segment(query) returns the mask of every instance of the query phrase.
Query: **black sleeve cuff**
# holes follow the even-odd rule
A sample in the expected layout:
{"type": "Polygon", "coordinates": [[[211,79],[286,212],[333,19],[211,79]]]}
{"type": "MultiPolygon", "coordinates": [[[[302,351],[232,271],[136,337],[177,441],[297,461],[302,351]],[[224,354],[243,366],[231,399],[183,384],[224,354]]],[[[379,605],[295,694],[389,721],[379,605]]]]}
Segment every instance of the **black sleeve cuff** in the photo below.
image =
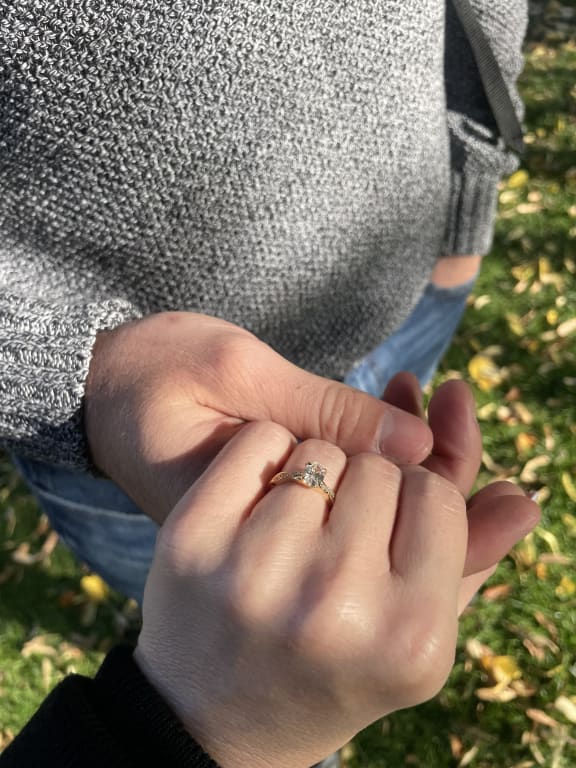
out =
{"type": "Polygon", "coordinates": [[[119,646],[109,653],[94,680],[77,675],[70,676],[54,689],[22,732],[0,757],[0,768],[103,768],[135,768],[165,766],[169,768],[219,768],[216,764],[190,736],[157,691],[150,685],[132,658],[132,648],[119,646]]]}

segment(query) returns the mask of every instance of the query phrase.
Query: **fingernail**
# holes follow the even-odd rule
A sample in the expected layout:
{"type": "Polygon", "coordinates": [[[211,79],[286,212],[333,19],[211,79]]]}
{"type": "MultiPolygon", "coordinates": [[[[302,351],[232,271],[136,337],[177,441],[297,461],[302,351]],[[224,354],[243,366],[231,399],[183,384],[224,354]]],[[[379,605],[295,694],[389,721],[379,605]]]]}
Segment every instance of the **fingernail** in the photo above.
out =
{"type": "Polygon", "coordinates": [[[431,430],[425,422],[410,414],[390,408],[385,411],[379,425],[378,444],[379,453],[394,463],[418,463],[425,459],[431,451],[433,442],[431,430]]]}

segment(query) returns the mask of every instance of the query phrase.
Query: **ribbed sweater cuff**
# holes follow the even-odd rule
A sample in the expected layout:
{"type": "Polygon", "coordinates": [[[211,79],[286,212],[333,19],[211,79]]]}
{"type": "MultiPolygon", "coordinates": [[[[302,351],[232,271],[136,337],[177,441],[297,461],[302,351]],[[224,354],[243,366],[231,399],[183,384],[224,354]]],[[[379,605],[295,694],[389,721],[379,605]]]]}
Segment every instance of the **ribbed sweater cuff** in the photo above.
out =
{"type": "Polygon", "coordinates": [[[457,255],[486,254],[492,246],[494,222],[496,213],[498,177],[479,174],[471,170],[465,171],[453,171],[451,179],[451,193],[447,227],[444,240],[443,255],[457,255]]]}
{"type": "Polygon", "coordinates": [[[133,305],[121,300],[111,300],[78,305],[50,302],[8,294],[0,299],[0,398],[0,441],[8,450],[52,463],[86,468],[90,466],[83,424],[82,407],[85,385],[95,338],[99,331],[115,328],[139,316],[133,305]]]}

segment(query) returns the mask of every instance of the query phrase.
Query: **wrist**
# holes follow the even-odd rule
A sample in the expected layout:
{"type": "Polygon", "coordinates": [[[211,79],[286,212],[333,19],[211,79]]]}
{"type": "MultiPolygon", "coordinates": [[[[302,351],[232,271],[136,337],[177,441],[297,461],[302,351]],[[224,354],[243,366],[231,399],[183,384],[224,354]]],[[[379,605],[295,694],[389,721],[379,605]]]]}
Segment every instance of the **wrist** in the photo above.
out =
{"type": "Polygon", "coordinates": [[[437,287],[444,288],[449,288],[464,284],[475,277],[480,268],[482,257],[476,254],[464,255],[444,256],[437,261],[431,275],[431,280],[437,287]]]}

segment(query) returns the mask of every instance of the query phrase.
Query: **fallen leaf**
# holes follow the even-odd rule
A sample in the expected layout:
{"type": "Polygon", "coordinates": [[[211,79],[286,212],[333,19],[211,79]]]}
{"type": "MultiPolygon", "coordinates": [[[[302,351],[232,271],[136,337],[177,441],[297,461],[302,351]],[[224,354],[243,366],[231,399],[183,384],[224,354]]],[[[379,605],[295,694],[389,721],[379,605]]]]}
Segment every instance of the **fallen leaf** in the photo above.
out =
{"type": "Polygon", "coordinates": [[[556,553],[544,553],[539,556],[538,560],[541,564],[564,565],[571,565],[573,561],[573,558],[562,554],[556,553]]]}
{"type": "Polygon", "coordinates": [[[512,404],[513,411],[523,424],[528,425],[532,424],[534,420],[532,413],[528,409],[522,402],[519,401],[512,404]]]}
{"type": "Polygon", "coordinates": [[[481,598],[489,602],[495,601],[507,598],[512,590],[512,584],[501,584],[488,587],[482,592],[481,598]]]}
{"type": "Polygon", "coordinates": [[[533,696],[537,691],[537,687],[529,685],[523,680],[519,679],[511,682],[510,687],[517,693],[519,697],[527,698],[533,696]]]}
{"type": "Polygon", "coordinates": [[[552,553],[556,555],[560,555],[560,547],[557,538],[549,531],[542,528],[539,526],[534,529],[534,533],[541,539],[546,542],[552,553]]]}
{"type": "Polygon", "coordinates": [[[507,655],[491,655],[480,658],[480,663],[482,667],[491,677],[495,683],[503,684],[507,684],[511,681],[521,677],[521,672],[514,657],[507,655]]]}
{"type": "Polygon", "coordinates": [[[535,546],[533,533],[529,533],[526,537],[513,548],[511,552],[511,556],[515,561],[518,567],[526,569],[531,567],[537,562],[537,551],[535,546]]]}
{"type": "Polygon", "coordinates": [[[521,215],[529,215],[543,211],[542,210],[542,205],[537,202],[528,202],[524,203],[521,203],[516,206],[516,212],[521,215]]]}
{"type": "Polygon", "coordinates": [[[561,479],[562,485],[567,495],[572,501],[576,502],[576,486],[568,472],[562,472],[561,479]]]}
{"type": "Polygon", "coordinates": [[[101,577],[96,574],[90,574],[81,578],[80,585],[82,590],[91,601],[98,603],[105,601],[109,594],[110,590],[108,586],[101,577]]]}
{"type": "Polygon", "coordinates": [[[527,184],[529,180],[529,176],[526,170],[521,169],[512,174],[507,181],[506,185],[508,189],[514,190],[519,189],[523,187],[527,184]]]}
{"type": "Polygon", "coordinates": [[[512,689],[499,683],[498,685],[486,688],[480,688],[475,691],[476,696],[483,701],[506,703],[511,701],[517,698],[517,693],[512,689]]]}
{"type": "Polygon", "coordinates": [[[576,594],[576,584],[566,575],[562,577],[560,582],[555,591],[557,596],[561,598],[570,598],[576,594]]]}
{"type": "Polygon", "coordinates": [[[468,371],[472,379],[482,391],[488,391],[500,385],[504,379],[501,370],[490,357],[482,354],[477,354],[472,357],[468,363],[468,371]]]}
{"type": "Polygon", "coordinates": [[[572,318],[560,324],[556,329],[556,333],[560,338],[564,338],[576,332],[576,318],[572,318]]]}
{"type": "Polygon", "coordinates": [[[495,655],[493,651],[490,647],[474,638],[469,638],[464,645],[467,653],[470,658],[477,660],[487,656],[493,656],[495,655]]]}
{"type": "Polygon", "coordinates": [[[525,433],[526,432],[521,432],[516,436],[515,443],[518,453],[523,454],[530,452],[538,442],[536,435],[525,433]]]}
{"type": "Polygon", "coordinates": [[[576,536],[576,517],[568,513],[562,513],[562,520],[567,529],[570,536],[576,536]]]}
{"type": "Polygon", "coordinates": [[[529,460],[525,465],[520,475],[520,480],[525,483],[532,483],[538,480],[537,471],[547,466],[551,463],[551,457],[544,455],[540,455],[529,460]]]}
{"type": "Polygon", "coordinates": [[[566,696],[562,695],[556,699],[555,704],[556,709],[562,713],[571,723],[576,723],[576,703],[571,699],[566,696]]]}
{"type": "Polygon", "coordinates": [[[547,617],[542,612],[538,610],[534,612],[534,617],[538,624],[544,628],[553,638],[557,640],[559,636],[558,630],[555,624],[547,617]]]}
{"type": "Polygon", "coordinates": [[[479,746],[475,745],[464,754],[462,758],[458,764],[458,768],[466,768],[466,766],[469,766],[476,757],[479,751],[479,746]]]}
{"type": "Polygon", "coordinates": [[[526,711],[526,715],[532,720],[537,723],[544,726],[552,728],[557,728],[562,727],[560,723],[548,715],[543,711],[539,709],[528,708],[526,711]]]}
{"type": "Polygon", "coordinates": [[[21,650],[21,654],[24,658],[28,658],[33,655],[50,656],[52,657],[57,656],[57,650],[52,646],[48,644],[46,636],[42,635],[38,635],[25,643],[21,650]]]}
{"type": "Polygon", "coordinates": [[[458,736],[453,734],[449,734],[449,738],[451,751],[452,755],[455,759],[459,759],[462,755],[463,751],[463,746],[462,742],[458,736]]]}
{"type": "Polygon", "coordinates": [[[545,563],[537,562],[535,568],[536,577],[543,582],[547,579],[548,573],[547,567],[545,563]]]}
{"type": "Polygon", "coordinates": [[[43,657],[41,663],[41,669],[44,691],[48,692],[52,686],[52,680],[54,668],[52,663],[50,659],[46,657],[43,657]]]}

